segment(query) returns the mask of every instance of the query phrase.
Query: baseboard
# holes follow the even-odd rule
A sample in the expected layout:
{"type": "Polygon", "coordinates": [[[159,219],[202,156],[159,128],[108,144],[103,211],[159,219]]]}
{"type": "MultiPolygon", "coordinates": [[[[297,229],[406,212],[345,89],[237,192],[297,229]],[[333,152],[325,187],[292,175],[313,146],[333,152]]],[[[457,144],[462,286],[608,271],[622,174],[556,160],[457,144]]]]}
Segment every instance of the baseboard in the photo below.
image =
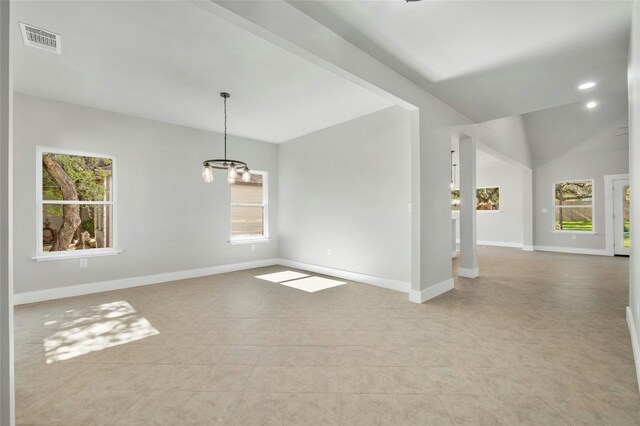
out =
{"type": "Polygon", "coordinates": [[[454,288],[454,282],[453,277],[449,279],[420,291],[414,290],[410,290],[409,295],[409,301],[416,303],[423,303],[440,295],[454,288]]]}
{"type": "Polygon", "coordinates": [[[532,251],[530,252],[534,251],[534,246],[530,245],[523,245],[522,248],[523,251],[532,251]]]}
{"type": "Polygon", "coordinates": [[[543,251],[563,253],[577,254],[596,255],[608,256],[611,254],[605,249],[590,249],[578,248],[566,247],[544,246],[534,246],[535,251],[543,251]]]}
{"type": "Polygon", "coordinates": [[[640,346],[638,340],[638,336],[635,325],[636,323],[633,313],[629,306],[627,306],[626,311],[626,318],[630,333],[631,337],[632,347],[636,371],[636,375],[638,384],[640,391],[640,346]]]}
{"type": "Polygon", "coordinates": [[[410,283],[325,267],[283,259],[274,258],[234,264],[144,276],[55,288],[44,290],[20,293],[14,294],[14,305],[19,305],[77,296],[123,289],[205,276],[275,265],[281,265],[345,279],[403,292],[408,293],[410,289],[410,283]]]}
{"type": "Polygon", "coordinates": [[[388,289],[409,293],[410,287],[410,283],[391,279],[377,277],[364,274],[347,271],[321,266],[285,259],[278,259],[278,263],[281,265],[293,268],[300,269],[321,274],[372,285],[388,289]]]}
{"type": "Polygon", "coordinates": [[[490,241],[489,241],[480,240],[476,242],[477,245],[488,246],[504,247],[517,248],[522,248],[523,244],[522,243],[512,242],[490,241]]]}
{"type": "MultiPolygon", "coordinates": [[[[523,247],[523,243],[511,242],[493,241],[485,240],[477,240],[476,245],[486,246],[507,247],[517,248],[521,248],[523,247]]],[[[460,239],[456,239],[456,244],[460,244],[460,239]]]]}
{"type": "Polygon", "coordinates": [[[627,306],[626,311],[626,318],[631,338],[633,355],[636,371],[636,376],[639,388],[640,390],[640,344],[639,344],[635,318],[629,306],[627,306]]]}
{"type": "Polygon", "coordinates": [[[476,278],[479,276],[479,272],[478,268],[472,268],[474,269],[469,268],[465,268],[459,267],[458,270],[458,274],[460,277],[469,278],[476,278]]]}
{"type": "Polygon", "coordinates": [[[268,259],[225,265],[189,270],[173,272],[107,281],[49,289],[45,290],[20,293],[14,294],[14,305],[18,305],[76,296],[122,289],[147,285],[218,274],[279,264],[279,259],[268,259]]]}

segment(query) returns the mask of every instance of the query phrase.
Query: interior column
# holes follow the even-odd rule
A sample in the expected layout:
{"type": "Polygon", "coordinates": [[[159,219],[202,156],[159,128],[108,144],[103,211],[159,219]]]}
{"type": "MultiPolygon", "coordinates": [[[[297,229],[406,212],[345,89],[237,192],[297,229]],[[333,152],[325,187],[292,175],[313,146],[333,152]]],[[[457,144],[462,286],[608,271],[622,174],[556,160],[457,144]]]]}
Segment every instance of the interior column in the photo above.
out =
{"type": "Polygon", "coordinates": [[[12,92],[10,58],[10,1],[0,1],[0,425],[14,425],[14,414],[13,339],[13,305],[12,248],[11,191],[12,161],[11,157],[12,97],[12,92]]]}
{"type": "Polygon", "coordinates": [[[458,273],[460,277],[475,278],[478,276],[477,258],[476,211],[476,142],[474,138],[465,136],[460,138],[459,149],[460,175],[460,264],[458,273]]]}
{"type": "Polygon", "coordinates": [[[523,246],[523,250],[528,251],[533,251],[533,193],[532,170],[526,167],[523,171],[523,246]]]}

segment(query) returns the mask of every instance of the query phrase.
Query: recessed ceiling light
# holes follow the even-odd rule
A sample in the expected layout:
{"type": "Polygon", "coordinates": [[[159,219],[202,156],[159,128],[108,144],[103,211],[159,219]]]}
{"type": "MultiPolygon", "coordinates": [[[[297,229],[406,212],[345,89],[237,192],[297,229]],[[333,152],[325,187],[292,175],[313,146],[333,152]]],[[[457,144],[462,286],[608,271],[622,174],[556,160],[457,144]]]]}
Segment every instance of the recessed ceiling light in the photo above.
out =
{"type": "Polygon", "coordinates": [[[599,104],[595,101],[589,101],[586,105],[586,106],[588,109],[592,109],[596,107],[599,104]]]}
{"type": "Polygon", "coordinates": [[[592,81],[588,82],[586,82],[582,84],[581,84],[577,87],[581,90],[586,90],[592,88],[596,86],[596,83],[592,81]]]}

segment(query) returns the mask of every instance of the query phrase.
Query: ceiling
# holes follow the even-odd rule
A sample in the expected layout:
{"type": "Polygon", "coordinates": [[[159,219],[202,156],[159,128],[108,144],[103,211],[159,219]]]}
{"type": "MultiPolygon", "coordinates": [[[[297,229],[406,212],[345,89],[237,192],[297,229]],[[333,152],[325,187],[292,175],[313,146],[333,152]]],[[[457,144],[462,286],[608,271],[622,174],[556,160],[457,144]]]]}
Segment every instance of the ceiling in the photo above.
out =
{"type": "Polygon", "coordinates": [[[291,1],[293,5],[371,55],[424,88],[474,121],[481,122],[581,101],[590,96],[602,96],[626,91],[626,76],[631,1],[427,1],[406,3],[398,0],[385,1],[291,1]],[[598,86],[589,93],[580,93],[576,86],[584,80],[597,80],[598,86]]]}
{"type": "Polygon", "coordinates": [[[196,5],[184,2],[126,2],[60,1],[30,2],[20,1],[12,6],[14,28],[13,43],[14,90],[23,93],[203,129],[221,132],[223,128],[221,90],[232,93],[228,105],[230,134],[271,142],[280,142],[391,106],[390,102],[206,12],[196,5]],[[56,55],[23,45],[18,22],[24,22],[62,35],[62,55],[56,55]]]}
{"type": "MultiPolygon", "coordinates": [[[[488,169],[496,167],[500,167],[512,164],[491,154],[482,150],[481,148],[476,148],[476,169],[488,169]]],[[[452,156],[452,164],[460,165],[459,150],[459,138],[452,138],[451,150],[453,151],[452,156]]],[[[456,173],[459,173],[459,166],[456,171],[456,173]]]]}
{"type": "Polygon", "coordinates": [[[598,99],[599,105],[595,108],[590,110],[585,108],[585,104],[580,102],[526,114],[522,116],[528,141],[534,161],[543,162],[579,148],[588,149],[592,152],[601,150],[612,151],[628,149],[628,99],[626,93],[622,93],[598,99]]]}

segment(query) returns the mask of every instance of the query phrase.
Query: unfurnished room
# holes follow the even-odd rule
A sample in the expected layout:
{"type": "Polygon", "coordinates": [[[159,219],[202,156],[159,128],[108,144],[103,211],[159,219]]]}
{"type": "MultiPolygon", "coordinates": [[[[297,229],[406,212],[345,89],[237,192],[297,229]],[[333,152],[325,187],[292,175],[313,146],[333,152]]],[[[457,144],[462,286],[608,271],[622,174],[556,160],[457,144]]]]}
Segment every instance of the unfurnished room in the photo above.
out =
{"type": "Polygon", "coordinates": [[[640,425],[640,227],[640,1],[514,1],[350,0],[184,1],[0,0],[0,426],[29,425],[364,425],[598,425],[640,425]]]}

